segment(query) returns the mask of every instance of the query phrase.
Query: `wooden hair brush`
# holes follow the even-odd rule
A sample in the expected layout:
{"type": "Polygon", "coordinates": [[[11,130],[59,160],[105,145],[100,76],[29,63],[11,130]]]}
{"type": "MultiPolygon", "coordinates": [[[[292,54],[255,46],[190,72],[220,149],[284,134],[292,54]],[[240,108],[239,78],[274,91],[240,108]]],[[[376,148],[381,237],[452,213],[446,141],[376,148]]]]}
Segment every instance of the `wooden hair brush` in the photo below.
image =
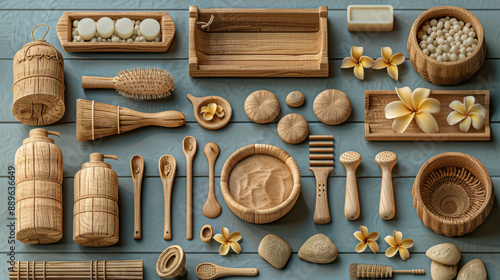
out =
{"type": "Polygon", "coordinates": [[[109,78],[86,76],[82,76],[82,88],[87,89],[113,89],[117,90],[119,94],[129,98],[145,100],[163,98],[169,96],[175,88],[174,78],[170,72],[160,68],[134,68],[120,71],[116,77],[109,78]]]}
{"type": "Polygon", "coordinates": [[[393,270],[391,266],[386,265],[366,264],[361,264],[355,263],[350,265],[349,272],[349,277],[354,280],[361,279],[379,279],[392,278],[393,273],[406,274],[420,275],[424,275],[425,273],[424,269],[400,270],[393,270]]]}

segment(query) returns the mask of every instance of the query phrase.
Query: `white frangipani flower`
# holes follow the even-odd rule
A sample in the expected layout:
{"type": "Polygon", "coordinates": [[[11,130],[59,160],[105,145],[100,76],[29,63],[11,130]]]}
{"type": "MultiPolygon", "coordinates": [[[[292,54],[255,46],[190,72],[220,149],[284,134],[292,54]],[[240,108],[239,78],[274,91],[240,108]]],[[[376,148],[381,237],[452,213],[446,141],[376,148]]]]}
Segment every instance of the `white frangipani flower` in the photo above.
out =
{"type": "Polygon", "coordinates": [[[480,104],[475,104],[475,100],[474,96],[466,96],[463,103],[456,100],[450,103],[449,107],[454,110],[448,115],[447,120],[448,124],[452,126],[460,123],[459,126],[460,130],[464,132],[468,132],[470,128],[471,124],[474,128],[478,130],[484,127],[485,120],[487,112],[485,108],[480,104]]]}

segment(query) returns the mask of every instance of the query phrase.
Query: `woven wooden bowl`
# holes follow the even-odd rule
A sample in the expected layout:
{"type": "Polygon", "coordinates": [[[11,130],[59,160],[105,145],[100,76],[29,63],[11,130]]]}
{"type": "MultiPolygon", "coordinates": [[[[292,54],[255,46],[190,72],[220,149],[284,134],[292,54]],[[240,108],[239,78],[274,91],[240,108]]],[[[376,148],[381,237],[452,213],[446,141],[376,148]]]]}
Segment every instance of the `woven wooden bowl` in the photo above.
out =
{"type": "Polygon", "coordinates": [[[464,235],[473,231],[483,223],[492,210],[494,199],[492,181],[486,168],[475,158],[466,154],[453,152],[436,155],[423,164],[418,173],[413,186],[413,203],[419,217],[426,227],[439,234],[449,237],[464,235]]]}
{"type": "Polygon", "coordinates": [[[244,147],[238,150],[231,155],[225,163],[221,173],[221,188],[224,199],[231,210],[239,217],[247,222],[259,224],[270,223],[284,216],[294,205],[300,193],[300,171],[294,159],[287,152],[280,148],[275,146],[263,144],[253,144],[244,147]],[[234,188],[234,184],[235,180],[247,185],[242,188],[234,188]],[[244,175],[236,178],[238,170],[243,167],[244,175]],[[272,162],[271,168],[265,167],[266,162],[268,163],[272,162]],[[288,174],[284,178],[282,174],[288,174]],[[229,186],[233,181],[233,187],[229,186]],[[233,170],[235,174],[231,174],[233,170]]]}
{"type": "Polygon", "coordinates": [[[484,31],[480,21],[476,16],[467,10],[459,7],[451,6],[439,6],[430,9],[421,14],[415,21],[411,29],[408,40],[407,45],[410,61],[416,71],[426,80],[438,85],[453,85],[458,84],[472,77],[482,66],[485,60],[486,48],[484,31]],[[470,23],[475,30],[478,43],[476,48],[471,55],[461,60],[445,62],[440,62],[435,59],[431,58],[423,53],[418,44],[417,33],[423,23],[428,20],[441,18],[447,16],[454,17],[467,23],[470,23]]]}

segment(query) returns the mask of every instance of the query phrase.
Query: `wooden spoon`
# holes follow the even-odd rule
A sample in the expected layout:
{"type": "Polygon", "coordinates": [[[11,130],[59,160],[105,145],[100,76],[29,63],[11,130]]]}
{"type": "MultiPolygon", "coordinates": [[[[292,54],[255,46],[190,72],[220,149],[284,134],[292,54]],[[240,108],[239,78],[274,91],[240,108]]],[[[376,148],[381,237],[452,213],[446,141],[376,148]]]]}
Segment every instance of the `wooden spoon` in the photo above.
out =
{"type": "Polygon", "coordinates": [[[172,240],[171,219],[171,204],[172,188],[175,176],[176,170],[176,161],[174,157],[170,155],[163,155],[159,160],[159,171],[163,187],[164,201],[164,229],[163,236],[164,240],[172,240]]]}
{"type": "Polygon", "coordinates": [[[141,197],[142,183],[144,172],[144,161],[141,155],[135,155],[131,157],[130,164],[132,178],[133,182],[134,204],[134,239],[138,240],[142,238],[141,223],[141,197]]]}
{"type": "Polygon", "coordinates": [[[360,207],[356,177],[356,169],[360,164],[362,159],[359,153],[350,151],[344,153],[340,156],[339,160],[345,168],[346,172],[346,179],[345,202],[344,213],[346,218],[350,220],[356,220],[360,215],[360,207]]]}
{"type": "Polygon", "coordinates": [[[187,240],[193,240],[193,210],[192,212],[193,204],[193,188],[192,184],[193,176],[192,172],[193,164],[193,159],[197,149],[197,144],[196,139],[192,136],[188,136],[183,139],[183,150],[186,160],[186,195],[186,236],[187,240]]]}
{"type": "Polygon", "coordinates": [[[388,151],[384,151],[377,154],[375,158],[376,163],[380,166],[382,173],[382,179],[380,199],[379,210],[379,214],[383,220],[391,220],[395,215],[396,210],[394,196],[392,180],[392,169],[397,162],[398,159],[396,154],[392,152],[388,151]]]}
{"type": "Polygon", "coordinates": [[[220,148],[215,142],[210,142],[205,145],[204,149],[204,153],[208,161],[209,169],[209,190],[207,199],[202,208],[203,214],[208,218],[215,218],[219,216],[221,212],[221,205],[217,202],[214,189],[214,172],[215,162],[220,152],[220,148]]]}
{"type": "Polygon", "coordinates": [[[217,96],[196,97],[188,93],[187,97],[193,106],[193,111],[195,118],[200,126],[207,129],[212,130],[219,129],[227,125],[232,115],[232,109],[230,103],[225,99],[221,97],[217,96]],[[220,118],[216,116],[210,121],[206,121],[203,117],[203,114],[199,112],[203,106],[206,106],[210,103],[215,103],[223,108],[224,112],[224,117],[220,118]]]}
{"type": "Polygon", "coordinates": [[[197,266],[196,270],[196,274],[200,280],[210,280],[217,279],[222,277],[231,276],[257,276],[259,272],[257,268],[233,268],[223,267],[210,263],[202,263],[197,266]]]}

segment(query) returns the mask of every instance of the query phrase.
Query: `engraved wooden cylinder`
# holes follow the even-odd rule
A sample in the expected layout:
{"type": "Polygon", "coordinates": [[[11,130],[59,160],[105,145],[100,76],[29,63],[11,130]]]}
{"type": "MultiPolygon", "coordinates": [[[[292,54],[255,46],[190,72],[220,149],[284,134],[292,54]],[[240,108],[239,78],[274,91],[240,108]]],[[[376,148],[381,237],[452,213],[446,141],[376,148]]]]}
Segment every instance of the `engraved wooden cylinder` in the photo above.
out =
{"type": "Polygon", "coordinates": [[[74,179],[74,199],[73,224],[73,239],[75,243],[86,246],[99,247],[114,245],[119,240],[119,220],[118,197],[119,190],[118,183],[118,177],[115,171],[112,170],[110,164],[103,162],[103,158],[112,158],[117,159],[117,156],[109,156],[98,153],[92,153],[89,157],[90,161],[82,165],[82,169],[77,172],[74,179]]]}
{"type": "Polygon", "coordinates": [[[59,147],[54,144],[54,139],[47,137],[50,134],[59,136],[59,133],[39,128],[33,129],[29,132],[29,137],[24,140],[22,145],[17,151],[15,156],[16,184],[15,217],[16,239],[24,243],[33,244],[48,244],[56,242],[62,238],[63,228],[62,190],[63,170],[63,156],[59,147]]]}
{"type": "Polygon", "coordinates": [[[22,123],[33,126],[39,126],[48,125],[56,122],[61,119],[65,112],[64,97],[65,84],[64,83],[64,64],[62,54],[51,45],[42,40],[37,40],[24,45],[15,55],[13,61],[13,99],[12,112],[16,119],[22,123]]]}

